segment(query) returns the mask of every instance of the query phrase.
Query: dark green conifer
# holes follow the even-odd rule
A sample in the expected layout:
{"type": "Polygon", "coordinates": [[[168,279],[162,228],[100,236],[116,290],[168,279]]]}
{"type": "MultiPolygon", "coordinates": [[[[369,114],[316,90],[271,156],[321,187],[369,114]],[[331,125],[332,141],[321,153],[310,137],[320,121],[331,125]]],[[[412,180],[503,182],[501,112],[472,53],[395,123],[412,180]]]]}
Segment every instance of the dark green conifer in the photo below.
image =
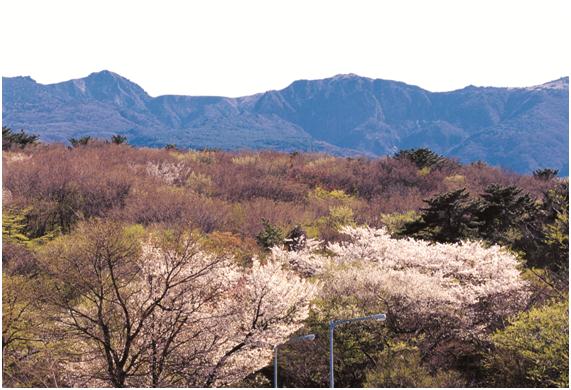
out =
{"type": "Polygon", "coordinates": [[[412,236],[417,238],[440,242],[456,242],[466,239],[476,237],[480,223],[475,217],[475,213],[477,209],[477,204],[469,196],[466,190],[463,188],[458,190],[453,191],[442,194],[425,201],[429,207],[421,209],[422,214],[418,220],[406,224],[398,235],[412,236]]]}

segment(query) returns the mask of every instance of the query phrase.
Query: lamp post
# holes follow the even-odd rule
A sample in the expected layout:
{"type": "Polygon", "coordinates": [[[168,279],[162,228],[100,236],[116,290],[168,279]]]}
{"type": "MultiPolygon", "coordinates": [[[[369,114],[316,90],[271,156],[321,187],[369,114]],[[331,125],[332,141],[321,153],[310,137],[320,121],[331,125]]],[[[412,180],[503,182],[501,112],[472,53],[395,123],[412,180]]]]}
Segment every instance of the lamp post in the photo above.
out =
{"type": "Polygon", "coordinates": [[[337,320],[331,320],[329,323],[329,330],[330,352],[330,388],[334,388],[334,355],[333,350],[334,330],[337,325],[341,325],[343,324],[362,321],[373,320],[383,321],[387,319],[385,314],[376,314],[373,315],[351,319],[337,320]]]}
{"type": "MultiPolygon", "coordinates": [[[[276,344],[274,347],[274,388],[278,387],[277,381],[278,381],[278,346],[283,344],[276,344]]],[[[315,340],[316,336],[315,334],[310,334],[302,336],[301,336],[291,339],[285,343],[289,343],[301,341],[311,341],[315,340]]]]}

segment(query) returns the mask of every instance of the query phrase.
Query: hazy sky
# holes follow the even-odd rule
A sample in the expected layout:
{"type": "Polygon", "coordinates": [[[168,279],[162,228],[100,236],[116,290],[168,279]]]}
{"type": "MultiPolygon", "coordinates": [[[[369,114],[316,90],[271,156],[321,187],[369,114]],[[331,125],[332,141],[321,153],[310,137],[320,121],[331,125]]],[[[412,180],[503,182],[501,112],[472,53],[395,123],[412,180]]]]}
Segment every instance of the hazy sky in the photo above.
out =
{"type": "Polygon", "coordinates": [[[342,73],[355,73],[362,76],[399,80],[434,91],[453,90],[467,85],[526,86],[538,84],[570,74],[571,0],[506,1],[468,0],[286,1],[210,0],[206,1],[174,0],[149,1],[3,0],[1,4],[1,70],[3,76],[30,75],[40,83],[52,83],[85,76],[92,72],[107,69],[118,73],[139,84],[151,95],[172,94],[240,96],[285,87],[294,80],[323,78],[342,73]]]}

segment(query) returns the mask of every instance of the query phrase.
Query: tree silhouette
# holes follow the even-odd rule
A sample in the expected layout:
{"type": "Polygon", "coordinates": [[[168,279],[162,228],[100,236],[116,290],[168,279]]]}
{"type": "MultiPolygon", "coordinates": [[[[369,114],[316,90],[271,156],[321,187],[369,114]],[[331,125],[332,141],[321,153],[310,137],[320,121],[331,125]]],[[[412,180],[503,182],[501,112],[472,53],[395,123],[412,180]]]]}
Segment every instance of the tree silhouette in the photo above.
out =
{"type": "Polygon", "coordinates": [[[113,135],[111,138],[111,142],[114,144],[126,144],[127,142],[127,137],[122,135],[113,135]]]}
{"type": "Polygon", "coordinates": [[[24,133],[24,129],[17,133],[13,132],[9,127],[3,126],[2,129],[2,150],[8,150],[14,147],[24,148],[28,145],[36,143],[39,137],[38,135],[24,133]]]}
{"type": "Polygon", "coordinates": [[[83,136],[79,138],[73,138],[75,137],[69,138],[70,145],[71,144],[75,149],[75,147],[84,146],[88,144],[92,139],[92,137],[90,136],[83,136]]]}

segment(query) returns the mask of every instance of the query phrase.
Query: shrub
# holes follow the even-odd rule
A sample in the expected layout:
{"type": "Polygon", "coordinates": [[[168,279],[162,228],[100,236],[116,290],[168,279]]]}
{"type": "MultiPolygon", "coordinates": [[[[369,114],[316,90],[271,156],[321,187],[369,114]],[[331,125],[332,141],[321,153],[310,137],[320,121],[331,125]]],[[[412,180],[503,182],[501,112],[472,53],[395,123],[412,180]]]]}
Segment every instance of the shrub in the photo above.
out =
{"type": "Polygon", "coordinates": [[[280,228],[270,224],[267,220],[263,219],[262,221],[263,227],[262,231],[256,236],[256,240],[258,244],[263,248],[267,250],[275,246],[283,245],[284,236],[282,231],[280,228]]]}
{"type": "Polygon", "coordinates": [[[417,220],[419,216],[417,212],[413,211],[409,211],[404,213],[381,214],[381,220],[391,234],[394,234],[399,232],[403,229],[406,224],[411,223],[417,220]]]}
{"type": "Polygon", "coordinates": [[[346,194],[343,190],[334,190],[328,191],[318,186],[313,190],[312,195],[319,199],[331,199],[343,201],[347,201],[351,199],[352,197],[351,196],[346,194]]]}
{"type": "Polygon", "coordinates": [[[378,355],[376,359],[377,363],[375,367],[366,371],[366,377],[363,387],[386,388],[406,388],[419,387],[424,388],[447,387],[465,387],[466,383],[461,374],[453,370],[437,370],[433,373],[422,363],[421,354],[418,348],[401,341],[389,341],[383,350],[378,355]]]}
{"type": "Polygon", "coordinates": [[[327,218],[327,225],[335,230],[339,230],[342,226],[354,225],[354,217],[353,210],[346,206],[338,206],[336,207],[331,207],[329,211],[329,215],[327,218]]]}
{"type": "Polygon", "coordinates": [[[213,191],[213,182],[210,176],[192,171],[187,177],[185,185],[190,189],[200,194],[210,195],[213,191]]]}
{"type": "Polygon", "coordinates": [[[491,379],[491,384],[495,386],[536,387],[569,387],[569,334],[568,303],[566,297],[564,302],[557,302],[522,313],[515,317],[505,329],[497,331],[492,337],[494,349],[487,358],[486,363],[491,379]]]}
{"type": "Polygon", "coordinates": [[[7,166],[3,185],[13,194],[15,204],[33,205],[34,216],[38,219],[35,225],[41,228],[35,235],[47,234],[43,227],[49,227],[55,224],[64,232],[68,232],[79,219],[105,215],[114,208],[122,208],[131,189],[134,179],[125,168],[124,151],[109,145],[94,148],[86,147],[70,150],[58,146],[50,146],[38,153],[34,153],[30,159],[14,162],[7,166]],[[115,169],[116,164],[122,164],[122,169],[115,169]]]}

